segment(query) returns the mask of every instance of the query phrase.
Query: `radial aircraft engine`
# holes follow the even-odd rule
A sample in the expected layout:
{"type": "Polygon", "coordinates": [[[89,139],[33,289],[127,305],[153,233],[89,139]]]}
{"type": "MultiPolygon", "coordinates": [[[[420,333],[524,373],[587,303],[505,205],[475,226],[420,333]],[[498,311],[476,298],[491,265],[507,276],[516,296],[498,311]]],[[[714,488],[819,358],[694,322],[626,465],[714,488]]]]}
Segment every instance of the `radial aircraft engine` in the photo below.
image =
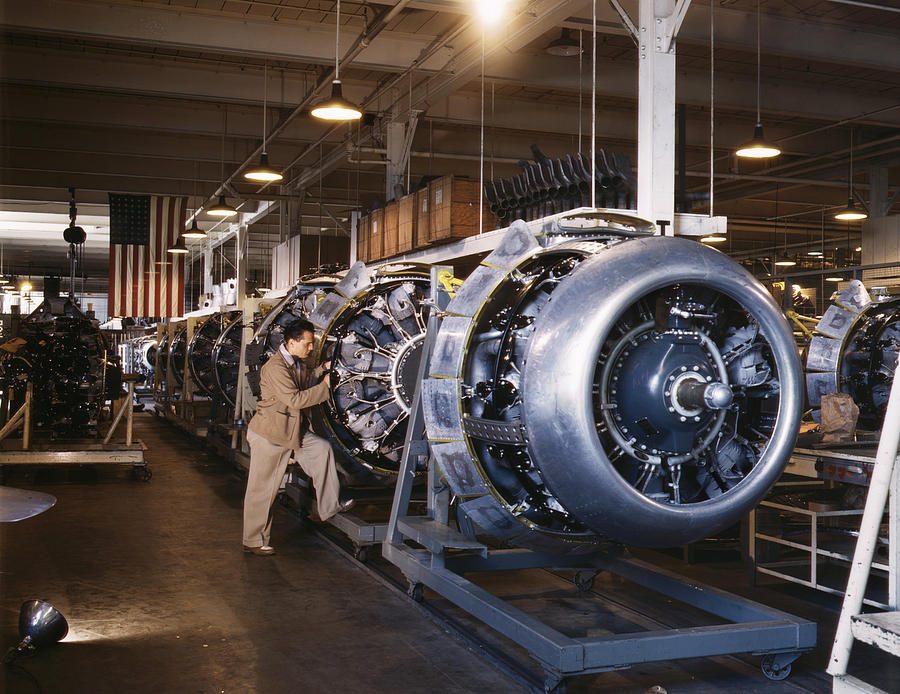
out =
{"type": "Polygon", "coordinates": [[[869,293],[860,280],[853,280],[838,295],[819,321],[808,351],[806,380],[808,397],[814,416],[818,416],[822,394],[841,392],[850,394],[859,407],[859,425],[865,429],[878,430],[882,424],[900,350],[900,296],[879,292],[869,293]]]}
{"type": "Polygon", "coordinates": [[[759,282],[724,254],[689,239],[653,235],[652,223],[622,214],[598,211],[572,219],[560,218],[536,235],[524,222],[515,222],[499,245],[466,280],[448,306],[434,344],[422,400],[431,453],[458,502],[458,508],[486,532],[513,545],[552,552],[586,551],[601,541],[655,547],[683,545],[714,534],[739,520],[762,499],[781,474],[796,439],[802,407],[802,373],[792,333],[780,310],[759,282]]]}
{"type": "Polygon", "coordinates": [[[319,301],[308,319],[323,333],[315,354],[316,363],[331,361],[331,398],[319,408],[321,417],[329,437],[349,460],[383,479],[397,475],[424,342],[428,312],[429,266],[413,263],[392,263],[371,268],[357,262],[319,301]]]}

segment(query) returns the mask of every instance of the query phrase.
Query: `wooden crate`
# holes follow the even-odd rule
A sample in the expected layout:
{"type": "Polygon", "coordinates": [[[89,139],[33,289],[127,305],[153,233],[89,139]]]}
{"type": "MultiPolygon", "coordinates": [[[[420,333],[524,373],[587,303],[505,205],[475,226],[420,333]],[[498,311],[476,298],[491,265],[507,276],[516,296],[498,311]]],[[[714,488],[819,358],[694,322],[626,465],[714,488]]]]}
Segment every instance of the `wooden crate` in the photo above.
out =
{"type": "Polygon", "coordinates": [[[425,247],[429,242],[430,217],[429,206],[429,190],[427,186],[414,194],[415,198],[415,213],[416,219],[414,241],[413,239],[414,248],[419,249],[425,247]]]}
{"type": "Polygon", "coordinates": [[[362,216],[357,223],[357,260],[364,262],[368,262],[368,251],[369,233],[370,221],[369,216],[362,216]]]}
{"type": "Polygon", "coordinates": [[[405,253],[411,251],[415,245],[416,229],[418,220],[416,200],[417,202],[417,194],[412,194],[404,197],[399,201],[399,217],[398,242],[397,253],[405,253]]]}
{"type": "MultiPolygon", "coordinates": [[[[430,223],[429,227],[428,242],[433,243],[469,237],[478,234],[479,230],[478,218],[480,189],[478,182],[455,178],[451,176],[444,176],[429,183],[430,223]]],[[[483,231],[489,231],[495,228],[496,220],[484,204],[483,231]]]]}
{"type": "Polygon", "coordinates": [[[368,241],[368,262],[373,262],[381,260],[384,256],[383,250],[384,226],[384,209],[374,210],[369,216],[370,222],[368,241]]]}
{"type": "Polygon", "coordinates": [[[394,256],[398,253],[399,235],[399,204],[396,200],[387,204],[384,210],[384,228],[382,254],[382,258],[389,258],[394,256]]]}

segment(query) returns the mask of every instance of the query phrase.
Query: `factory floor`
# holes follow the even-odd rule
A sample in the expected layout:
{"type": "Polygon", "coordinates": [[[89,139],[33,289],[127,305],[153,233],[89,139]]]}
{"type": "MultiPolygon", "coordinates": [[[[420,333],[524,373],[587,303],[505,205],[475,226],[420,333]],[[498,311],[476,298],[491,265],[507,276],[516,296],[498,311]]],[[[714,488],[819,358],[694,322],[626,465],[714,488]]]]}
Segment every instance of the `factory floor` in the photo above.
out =
{"type": "MultiPolygon", "coordinates": [[[[70,629],[65,641],[1,669],[0,693],[111,694],[338,692],[521,692],[527,689],[432,620],[423,610],[324,541],[287,508],[277,506],[272,542],[279,551],[273,558],[241,553],[240,539],[243,480],[231,466],[166,421],[142,412],[135,417],[136,435],[145,443],[153,480],[144,484],[118,468],[60,467],[27,472],[19,468],[6,473],[5,485],[49,492],[59,499],[54,509],[17,523],[0,523],[0,649],[15,645],[20,603],[36,597],[51,602],[67,617],[70,629]]],[[[832,685],[823,672],[839,607],[838,600],[788,583],[754,587],[748,568],[733,558],[720,558],[689,565],[674,557],[649,552],[643,556],[704,581],[819,622],[819,647],[795,663],[793,676],[782,683],[764,679],[754,656],[708,658],[655,664],[571,680],[568,691],[643,694],[657,684],[670,694],[828,692],[832,685]]],[[[479,575],[478,583],[563,630],[566,622],[595,634],[606,628],[593,618],[588,596],[578,596],[564,572],[532,571],[479,575]]],[[[601,574],[593,594],[626,630],[653,629],[691,619],[690,612],[601,574]]],[[[851,670],[869,679],[874,676],[887,691],[900,691],[900,664],[865,647],[856,647],[851,670]]],[[[539,674],[525,654],[436,595],[426,592],[426,598],[494,645],[501,658],[522,662],[539,674]]]]}

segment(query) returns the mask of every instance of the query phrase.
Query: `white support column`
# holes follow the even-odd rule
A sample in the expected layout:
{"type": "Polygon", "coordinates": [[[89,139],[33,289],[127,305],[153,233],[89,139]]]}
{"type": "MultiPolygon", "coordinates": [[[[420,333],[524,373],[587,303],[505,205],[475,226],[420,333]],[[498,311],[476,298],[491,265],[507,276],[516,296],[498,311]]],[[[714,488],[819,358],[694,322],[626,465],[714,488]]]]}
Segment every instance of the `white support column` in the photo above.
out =
{"type": "Polygon", "coordinates": [[[418,113],[414,112],[410,118],[409,123],[393,122],[386,126],[386,157],[388,161],[387,172],[385,180],[386,194],[385,201],[395,199],[394,188],[398,183],[405,188],[406,168],[409,160],[412,143],[418,119],[418,113]]]}
{"type": "Polygon", "coordinates": [[[359,221],[361,217],[361,212],[358,210],[352,210],[351,215],[350,246],[349,263],[351,266],[356,262],[358,253],[358,235],[359,221]]]}
{"type": "Polygon", "coordinates": [[[236,259],[236,277],[237,305],[242,305],[246,292],[246,253],[248,246],[249,228],[245,225],[235,225],[236,259]]]}
{"type": "Polygon", "coordinates": [[[690,0],[640,0],[639,13],[639,93],[638,116],[637,209],[638,215],[655,222],[666,222],[665,235],[674,235],[675,153],[675,102],[676,68],[675,37],[690,0]]]}
{"type": "Polygon", "coordinates": [[[213,291],[214,278],[213,275],[213,266],[214,252],[211,244],[208,240],[204,240],[202,249],[203,255],[203,281],[202,292],[206,295],[211,295],[213,291]]]}

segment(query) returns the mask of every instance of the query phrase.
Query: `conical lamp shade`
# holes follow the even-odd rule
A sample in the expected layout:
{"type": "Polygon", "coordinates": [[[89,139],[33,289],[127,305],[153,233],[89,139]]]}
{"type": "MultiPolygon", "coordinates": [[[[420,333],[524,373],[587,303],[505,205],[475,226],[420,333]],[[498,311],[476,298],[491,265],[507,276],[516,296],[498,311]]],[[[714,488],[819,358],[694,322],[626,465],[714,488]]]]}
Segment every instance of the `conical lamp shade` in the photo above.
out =
{"type": "Polygon", "coordinates": [[[795,259],[787,255],[783,255],[778,257],[774,263],[774,265],[784,267],[789,267],[794,266],[797,264],[795,259]]]}
{"type": "Polygon", "coordinates": [[[65,637],[68,631],[68,625],[66,620],[60,612],[50,604],[41,600],[28,600],[21,605],[18,625],[20,638],[27,639],[29,644],[35,647],[40,647],[53,644],[65,637]]]}
{"type": "Polygon", "coordinates": [[[168,253],[177,255],[180,254],[186,254],[189,252],[186,246],[185,246],[183,237],[179,236],[177,241],[175,245],[167,249],[168,253]]]}
{"type": "Polygon", "coordinates": [[[761,123],[757,123],[755,127],[753,139],[746,145],[736,151],[737,156],[748,158],[769,158],[777,156],[781,154],[781,150],[773,144],[766,142],[763,133],[763,129],[761,123]]]}
{"type": "Polygon", "coordinates": [[[197,239],[202,239],[207,238],[207,233],[198,226],[196,216],[192,221],[192,226],[181,234],[182,238],[197,239]]]}
{"type": "Polygon", "coordinates": [[[563,28],[560,38],[555,39],[545,48],[545,52],[549,54],[564,57],[571,57],[579,55],[582,50],[578,42],[571,38],[570,29],[563,28]]]}
{"type": "Polygon", "coordinates": [[[311,112],[313,116],[324,120],[337,121],[346,121],[359,119],[362,115],[362,111],[356,106],[345,99],[342,94],[342,85],[340,80],[334,80],[332,86],[332,93],[331,98],[315,107],[311,112]]]}
{"type": "Polygon", "coordinates": [[[841,210],[834,215],[835,219],[846,221],[852,221],[866,219],[868,216],[866,212],[860,208],[856,207],[853,197],[849,197],[847,207],[841,210]]]}
{"type": "Polygon", "coordinates": [[[283,180],[283,175],[269,165],[268,156],[264,151],[261,155],[259,165],[247,170],[243,175],[245,179],[257,182],[271,182],[283,180]]]}
{"type": "Polygon", "coordinates": [[[218,202],[207,210],[207,214],[214,216],[223,218],[235,216],[239,213],[235,208],[227,204],[224,195],[220,195],[218,202]]]}

